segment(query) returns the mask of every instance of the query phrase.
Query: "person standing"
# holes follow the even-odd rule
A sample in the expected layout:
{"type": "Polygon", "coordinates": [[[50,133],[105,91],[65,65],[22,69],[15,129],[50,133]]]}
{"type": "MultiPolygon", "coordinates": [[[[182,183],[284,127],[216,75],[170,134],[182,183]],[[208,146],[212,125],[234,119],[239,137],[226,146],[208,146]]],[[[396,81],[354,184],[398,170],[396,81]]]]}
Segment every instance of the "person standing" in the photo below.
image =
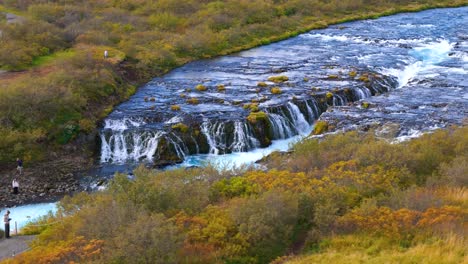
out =
{"type": "Polygon", "coordinates": [[[13,194],[18,194],[19,190],[19,184],[16,178],[12,181],[13,194]]]}
{"type": "Polygon", "coordinates": [[[17,173],[20,175],[22,175],[23,171],[23,161],[20,159],[18,158],[16,159],[17,163],[17,173]]]}
{"type": "Polygon", "coordinates": [[[11,218],[9,218],[10,212],[11,211],[7,210],[4,216],[5,235],[5,236],[8,240],[10,237],[10,226],[9,221],[10,223],[11,218]]]}

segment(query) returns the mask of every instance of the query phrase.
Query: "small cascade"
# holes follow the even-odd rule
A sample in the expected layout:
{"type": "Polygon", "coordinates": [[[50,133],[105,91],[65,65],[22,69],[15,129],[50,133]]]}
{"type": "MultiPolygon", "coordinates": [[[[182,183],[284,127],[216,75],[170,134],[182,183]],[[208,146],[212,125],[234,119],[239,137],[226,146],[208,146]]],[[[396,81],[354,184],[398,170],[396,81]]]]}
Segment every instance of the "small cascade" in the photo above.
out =
{"type": "Polygon", "coordinates": [[[233,142],[229,147],[232,152],[241,152],[250,150],[259,146],[259,142],[253,135],[251,129],[247,123],[239,121],[235,121],[234,124],[234,137],[233,142]]]}
{"type": "Polygon", "coordinates": [[[173,145],[175,152],[179,158],[184,159],[189,153],[188,147],[186,145],[183,140],[174,133],[171,133],[170,136],[166,137],[167,140],[173,145]]]}
{"type": "Polygon", "coordinates": [[[312,97],[312,98],[308,100],[304,100],[304,103],[307,109],[308,113],[308,123],[311,124],[316,120],[319,118],[320,114],[319,108],[318,108],[316,100],[312,97]]]}
{"type": "Polygon", "coordinates": [[[293,120],[291,120],[298,132],[305,134],[309,130],[310,126],[310,125],[306,120],[303,113],[300,110],[298,106],[291,102],[288,102],[287,107],[288,110],[292,119],[293,120]]]}
{"type": "Polygon", "coordinates": [[[289,120],[284,116],[277,114],[269,112],[266,113],[268,113],[268,117],[272,127],[274,139],[283,139],[291,137],[295,135],[296,133],[289,120]]]}
{"type": "Polygon", "coordinates": [[[101,142],[101,162],[107,162],[120,163],[129,160],[138,161],[142,159],[152,160],[158,148],[159,141],[166,132],[160,131],[153,132],[149,131],[110,131],[110,134],[105,131],[100,134],[101,142]]]}
{"type": "Polygon", "coordinates": [[[370,91],[367,87],[356,87],[353,91],[354,95],[357,99],[358,100],[364,99],[372,96],[372,95],[370,91]]]}
{"type": "Polygon", "coordinates": [[[347,101],[347,99],[345,97],[338,94],[334,94],[333,97],[333,106],[341,106],[346,105],[347,101]]]}
{"type": "Polygon", "coordinates": [[[224,132],[225,124],[222,122],[215,122],[213,123],[206,121],[202,123],[201,127],[201,131],[205,136],[207,140],[209,147],[209,154],[213,154],[216,155],[220,154],[220,149],[225,149],[226,145],[223,141],[224,141],[224,132]]]}

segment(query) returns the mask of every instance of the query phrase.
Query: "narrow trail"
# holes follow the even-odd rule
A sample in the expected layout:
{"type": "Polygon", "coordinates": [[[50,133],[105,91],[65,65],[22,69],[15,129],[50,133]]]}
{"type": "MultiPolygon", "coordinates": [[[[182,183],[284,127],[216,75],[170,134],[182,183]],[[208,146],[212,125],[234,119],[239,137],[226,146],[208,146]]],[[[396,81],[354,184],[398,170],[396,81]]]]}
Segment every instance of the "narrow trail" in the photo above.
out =
{"type": "Polygon", "coordinates": [[[36,236],[13,236],[9,239],[0,239],[0,261],[16,255],[25,251],[29,249],[29,242],[33,240],[36,236]]]}

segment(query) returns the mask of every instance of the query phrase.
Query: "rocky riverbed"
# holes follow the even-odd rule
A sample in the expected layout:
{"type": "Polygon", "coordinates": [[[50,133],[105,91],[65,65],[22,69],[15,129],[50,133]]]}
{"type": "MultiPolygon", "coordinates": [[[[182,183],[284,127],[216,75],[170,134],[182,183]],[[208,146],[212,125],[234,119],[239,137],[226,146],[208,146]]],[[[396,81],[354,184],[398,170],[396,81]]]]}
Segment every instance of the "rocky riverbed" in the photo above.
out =
{"type": "Polygon", "coordinates": [[[24,204],[45,202],[48,201],[55,201],[68,194],[85,189],[80,182],[81,171],[90,165],[89,160],[82,157],[62,157],[62,158],[35,164],[31,164],[25,163],[23,175],[18,176],[16,173],[15,163],[13,160],[11,168],[4,168],[0,173],[0,207],[10,207],[24,204]],[[19,191],[16,195],[12,193],[12,180],[16,177],[20,186],[19,191]]]}

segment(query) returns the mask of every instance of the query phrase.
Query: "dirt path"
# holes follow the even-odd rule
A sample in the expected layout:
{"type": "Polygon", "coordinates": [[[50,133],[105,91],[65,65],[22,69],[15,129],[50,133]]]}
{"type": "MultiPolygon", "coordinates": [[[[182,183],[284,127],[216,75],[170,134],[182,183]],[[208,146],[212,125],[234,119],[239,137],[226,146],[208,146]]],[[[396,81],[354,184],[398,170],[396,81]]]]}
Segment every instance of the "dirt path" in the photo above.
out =
{"type": "Polygon", "coordinates": [[[29,242],[35,238],[35,236],[13,236],[9,239],[0,239],[0,261],[18,254],[23,252],[29,249],[29,245],[28,247],[29,242]]]}

